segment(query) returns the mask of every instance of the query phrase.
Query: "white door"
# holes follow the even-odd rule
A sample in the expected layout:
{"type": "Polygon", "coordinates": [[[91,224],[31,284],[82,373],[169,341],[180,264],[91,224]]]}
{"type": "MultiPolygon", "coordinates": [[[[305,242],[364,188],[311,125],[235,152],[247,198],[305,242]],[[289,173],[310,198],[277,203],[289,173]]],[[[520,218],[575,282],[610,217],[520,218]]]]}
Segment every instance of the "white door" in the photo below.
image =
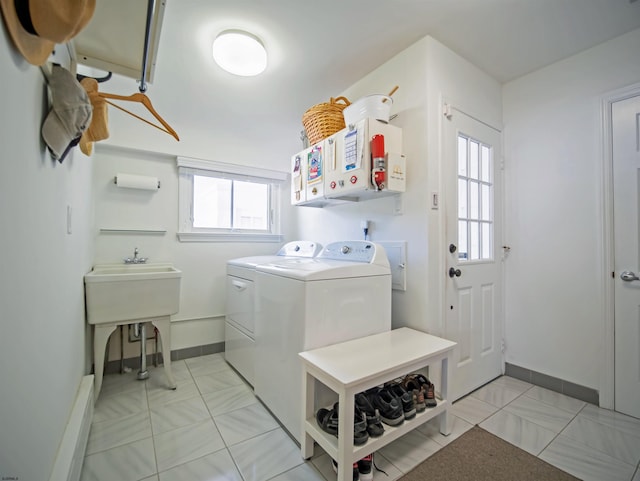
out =
{"type": "Polygon", "coordinates": [[[640,245],[639,241],[640,213],[640,96],[612,103],[612,124],[614,209],[615,322],[615,410],[635,417],[640,418],[640,279],[640,245]]]}
{"type": "Polygon", "coordinates": [[[501,140],[500,132],[460,112],[454,110],[443,129],[446,198],[447,240],[445,247],[446,268],[442,275],[446,276],[445,301],[445,337],[458,343],[452,364],[452,384],[449,390],[453,401],[502,374],[502,267],[501,222],[502,215],[501,140]]]}

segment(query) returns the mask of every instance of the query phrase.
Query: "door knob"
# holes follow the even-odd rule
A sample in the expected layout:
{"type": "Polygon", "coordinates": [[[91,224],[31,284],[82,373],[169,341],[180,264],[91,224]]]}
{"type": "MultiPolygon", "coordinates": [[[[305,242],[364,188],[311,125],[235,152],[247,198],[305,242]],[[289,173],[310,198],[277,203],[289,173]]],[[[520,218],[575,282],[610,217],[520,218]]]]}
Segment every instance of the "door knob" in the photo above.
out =
{"type": "Polygon", "coordinates": [[[461,275],[461,271],[460,269],[456,269],[453,267],[451,267],[448,272],[449,276],[449,277],[453,278],[454,276],[456,277],[460,277],[461,275]]]}
{"type": "Polygon", "coordinates": [[[634,273],[630,271],[625,271],[620,274],[620,278],[624,281],[628,282],[640,280],[640,278],[634,273]]]}
{"type": "Polygon", "coordinates": [[[449,245],[449,252],[451,253],[455,253],[457,249],[457,246],[453,243],[449,245]]]}

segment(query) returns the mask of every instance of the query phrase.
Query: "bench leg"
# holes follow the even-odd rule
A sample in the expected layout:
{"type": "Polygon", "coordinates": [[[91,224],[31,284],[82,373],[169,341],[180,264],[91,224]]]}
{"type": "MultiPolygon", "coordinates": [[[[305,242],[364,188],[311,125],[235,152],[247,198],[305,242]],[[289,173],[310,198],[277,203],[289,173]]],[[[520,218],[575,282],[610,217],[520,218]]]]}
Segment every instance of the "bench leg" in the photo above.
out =
{"type": "Polygon", "coordinates": [[[312,376],[303,368],[302,374],[303,378],[302,387],[303,391],[302,396],[302,421],[301,425],[302,429],[301,442],[301,451],[303,459],[307,460],[313,456],[314,440],[306,431],[305,427],[306,419],[313,417],[315,413],[315,408],[314,404],[315,398],[315,378],[312,376]]]}
{"type": "MultiPolygon", "coordinates": [[[[441,395],[444,400],[451,405],[451,401],[448,395],[448,390],[450,378],[449,368],[448,363],[449,360],[446,356],[441,362],[441,395]]],[[[451,433],[450,418],[448,414],[448,407],[440,416],[440,432],[444,435],[448,435],[451,433]]]]}

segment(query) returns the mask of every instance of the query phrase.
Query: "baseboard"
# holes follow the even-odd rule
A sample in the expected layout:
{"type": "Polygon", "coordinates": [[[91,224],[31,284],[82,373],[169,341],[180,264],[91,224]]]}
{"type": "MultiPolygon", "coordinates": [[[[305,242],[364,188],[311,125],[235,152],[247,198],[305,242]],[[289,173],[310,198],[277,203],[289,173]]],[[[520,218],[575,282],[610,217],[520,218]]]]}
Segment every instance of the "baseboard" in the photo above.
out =
{"type": "Polygon", "coordinates": [[[74,404],[60,445],[49,481],[79,481],[81,473],[93,415],[94,381],[94,375],[84,376],[80,384],[74,404]]]}
{"type": "Polygon", "coordinates": [[[528,369],[505,362],[505,375],[519,379],[544,388],[599,406],[599,392],[595,389],[586,387],[528,369]]]}
{"type": "MultiPolygon", "coordinates": [[[[175,361],[212,354],[224,352],[226,346],[223,342],[209,344],[174,350],[171,351],[171,362],[175,361]]],[[[121,360],[111,360],[105,363],[104,374],[115,374],[121,372],[121,360]]],[[[122,361],[123,365],[131,369],[139,369],[140,365],[140,356],[127,358],[122,361]]],[[[154,354],[147,354],[147,366],[154,366],[154,354]]],[[[157,353],[157,363],[161,365],[163,362],[162,352],[157,353]]]]}

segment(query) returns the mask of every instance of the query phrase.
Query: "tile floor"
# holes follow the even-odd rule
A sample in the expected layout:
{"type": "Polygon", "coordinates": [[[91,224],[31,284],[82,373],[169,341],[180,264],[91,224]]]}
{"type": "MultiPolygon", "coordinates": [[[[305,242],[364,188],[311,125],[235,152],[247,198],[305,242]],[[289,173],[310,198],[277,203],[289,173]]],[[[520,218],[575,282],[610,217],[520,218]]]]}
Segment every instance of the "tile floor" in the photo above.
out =
{"type": "MultiPolygon", "coordinates": [[[[176,362],[172,364],[178,387],[176,391],[166,390],[162,368],[150,368],[150,379],[144,382],[136,380],[135,373],[105,376],[102,391],[95,407],[94,418],[81,477],[82,481],[106,480],[131,481],[206,481],[221,480],[244,481],[332,481],[336,479],[328,456],[320,450],[309,463],[302,460],[299,449],[257,400],[248,386],[226,363],[220,353],[176,362]]],[[[581,479],[640,481],[640,420],[602,409],[551,391],[508,377],[502,376],[452,405],[453,432],[448,438],[438,433],[437,420],[425,424],[377,452],[375,458],[377,466],[388,474],[374,472],[374,480],[393,481],[476,424],[510,442],[581,479]]]]}

